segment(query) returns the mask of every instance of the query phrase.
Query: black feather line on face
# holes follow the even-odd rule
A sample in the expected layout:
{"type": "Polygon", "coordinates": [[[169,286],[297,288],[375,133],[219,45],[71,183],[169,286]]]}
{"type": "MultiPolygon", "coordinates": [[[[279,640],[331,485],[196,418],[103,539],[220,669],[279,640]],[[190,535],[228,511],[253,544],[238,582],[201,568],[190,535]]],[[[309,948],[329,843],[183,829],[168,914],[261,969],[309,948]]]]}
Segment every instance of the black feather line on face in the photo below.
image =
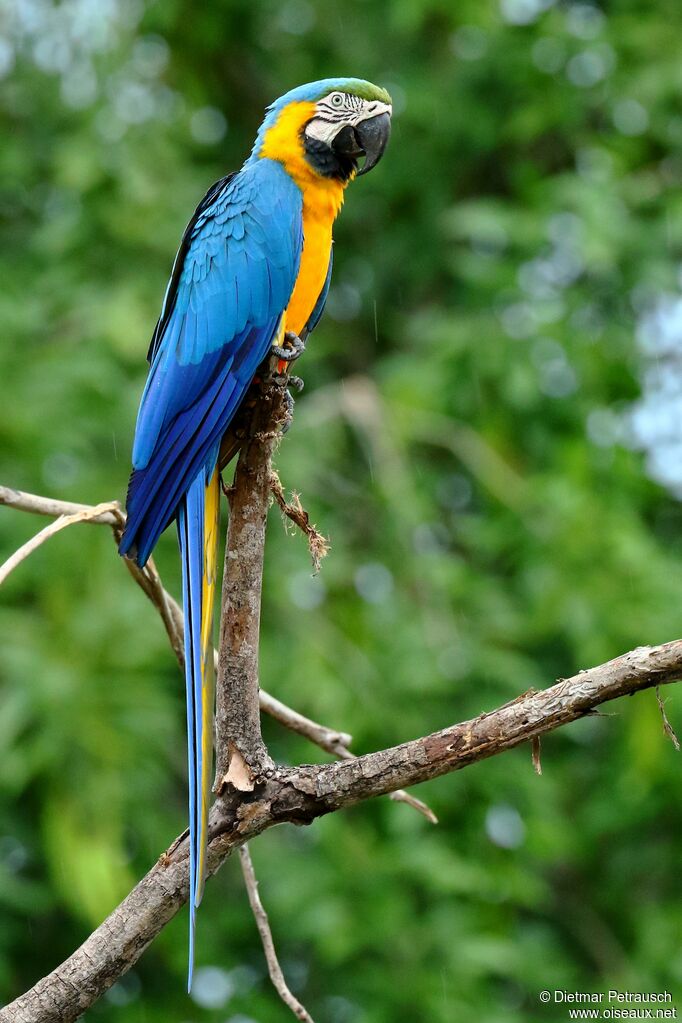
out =
{"type": "Polygon", "coordinates": [[[320,140],[308,137],[303,129],[301,136],[305,154],[307,160],[314,170],[321,176],[341,181],[346,183],[357,168],[357,161],[353,158],[336,152],[326,143],[320,140]]]}

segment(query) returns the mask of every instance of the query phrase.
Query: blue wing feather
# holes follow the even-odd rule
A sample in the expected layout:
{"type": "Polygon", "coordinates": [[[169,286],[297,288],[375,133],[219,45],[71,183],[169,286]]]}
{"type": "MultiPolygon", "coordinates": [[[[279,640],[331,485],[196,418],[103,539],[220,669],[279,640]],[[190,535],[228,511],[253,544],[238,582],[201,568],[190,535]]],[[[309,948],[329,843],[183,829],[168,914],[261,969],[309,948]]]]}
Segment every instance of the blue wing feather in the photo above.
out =
{"type": "Polygon", "coordinates": [[[138,415],[133,455],[133,471],[128,496],[128,521],[120,549],[135,556],[142,565],[176,511],[177,504],[210,450],[228,427],[260,362],[266,356],[295,283],[302,249],[302,197],[299,189],[278,163],[264,159],[215,184],[198,208],[185,233],[150,350],[151,368],[138,415]]]}
{"type": "Polygon", "coordinates": [[[149,363],[151,364],[165,333],[169,318],[174,306],[180,276],[193,233],[198,226],[205,221],[205,214],[215,202],[218,195],[223,192],[229,182],[235,177],[234,173],[224,177],[212,185],[197,207],[184,232],[179,249],[174,262],[172,271],[164,298],[161,314],[154,330],[147,357],[149,363]]]}

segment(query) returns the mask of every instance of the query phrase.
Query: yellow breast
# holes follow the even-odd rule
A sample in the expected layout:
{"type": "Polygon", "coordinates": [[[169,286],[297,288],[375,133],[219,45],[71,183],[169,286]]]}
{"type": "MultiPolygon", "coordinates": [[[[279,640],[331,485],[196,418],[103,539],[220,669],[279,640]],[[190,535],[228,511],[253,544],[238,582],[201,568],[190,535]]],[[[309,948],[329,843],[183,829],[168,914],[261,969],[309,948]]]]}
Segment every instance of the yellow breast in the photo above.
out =
{"type": "Polygon", "coordinates": [[[311,214],[304,205],[303,229],[304,241],[298,277],[285,316],[285,329],[300,334],[310,317],[325,283],[332,245],[332,222],[311,214]]]}
{"type": "Polygon", "coordinates": [[[318,175],[306,159],[301,136],[302,127],[315,113],[315,103],[291,103],[281,112],[276,122],[266,133],[260,155],[280,162],[301,189],[303,197],[303,248],[298,276],[285,316],[285,328],[298,334],[304,329],[325,283],[331,251],[333,223],[343,203],[345,184],[318,175]]]}

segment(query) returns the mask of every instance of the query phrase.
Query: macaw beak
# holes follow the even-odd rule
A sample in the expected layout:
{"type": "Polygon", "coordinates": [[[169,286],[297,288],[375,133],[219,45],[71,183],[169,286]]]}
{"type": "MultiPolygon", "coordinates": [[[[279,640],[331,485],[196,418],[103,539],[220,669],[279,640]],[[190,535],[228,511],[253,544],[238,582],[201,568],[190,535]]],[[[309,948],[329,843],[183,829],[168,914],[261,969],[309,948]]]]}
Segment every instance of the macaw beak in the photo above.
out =
{"type": "Polygon", "coordinates": [[[365,159],[363,166],[356,174],[359,176],[366,173],[374,167],[382,157],[390,137],[391,127],[391,117],[386,111],[375,116],[362,121],[354,127],[347,125],[338,133],[331,147],[338,153],[356,159],[364,155],[365,159]]]}

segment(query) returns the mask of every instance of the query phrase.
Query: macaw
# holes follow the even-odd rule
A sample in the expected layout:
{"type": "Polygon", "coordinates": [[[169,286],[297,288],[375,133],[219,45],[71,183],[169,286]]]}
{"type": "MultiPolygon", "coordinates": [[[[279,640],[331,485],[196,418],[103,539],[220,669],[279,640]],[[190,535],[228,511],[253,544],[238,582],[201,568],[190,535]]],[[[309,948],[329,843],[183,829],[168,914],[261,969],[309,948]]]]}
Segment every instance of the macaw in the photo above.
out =
{"type": "Polygon", "coordinates": [[[268,107],[251,153],[240,170],[217,181],[199,203],[182,237],[148,353],[150,367],[137,418],[127,502],[127,520],[119,551],[144,567],[161,533],[176,519],[182,565],[189,780],[190,913],[188,989],[192,983],[196,910],[202,898],[206,870],[207,826],[211,784],[214,700],[212,627],[219,506],[220,444],[261,363],[273,353],[285,361],[299,354],[323,312],[332,272],[332,225],[342,205],[347,182],[371,169],[381,159],[390,135],[392,108],[389,93],[369,82],[352,78],[320,80],[291,90],[268,107]]]}

